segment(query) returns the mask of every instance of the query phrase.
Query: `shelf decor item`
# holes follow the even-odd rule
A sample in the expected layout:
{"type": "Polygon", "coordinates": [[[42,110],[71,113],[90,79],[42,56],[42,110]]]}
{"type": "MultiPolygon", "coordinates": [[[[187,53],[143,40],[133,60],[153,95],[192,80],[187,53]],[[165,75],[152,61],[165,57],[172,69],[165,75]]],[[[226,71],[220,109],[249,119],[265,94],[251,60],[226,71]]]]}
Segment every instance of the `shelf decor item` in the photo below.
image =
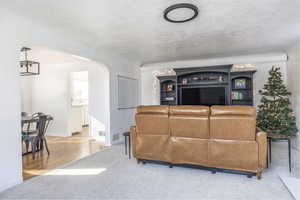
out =
{"type": "Polygon", "coordinates": [[[158,76],[157,78],[159,79],[160,85],[160,104],[163,105],[176,105],[177,103],[176,94],[177,96],[177,89],[176,80],[176,76],[172,75],[168,76],[158,76]]]}
{"type": "Polygon", "coordinates": [[[167,87],[166,91],[169,92],[173,91],[174,89],[174,85],[172,84],[168,84],[167,87]]]}
{"type": "Polygon", "coordinates": [[[187,84],[188,82],[189,81],[185,78],[186,79],[182,79],[182,84],[187,84]]]}
{"type": "Polygon", "coordinates": [[[208,80],[219,80],[219,77],[217,76],[210,76],[209,75],[208,80]]]}
{"type": "Polygon", "coordinates": [[[166,97],[165,100],[168,101],[172,101],[176,99],[173,97],[166,97]]]}
{"type": "Polygon", "coordinates": [[[246,79],[235,79],[234,86],[235,89],[245,89],[246,87],[246,79]]]}
{"type": "Polygon", "coordinates": [[[290,99],[291,93],[287,89],[283,82],[281,73],[279,67],[273,67],[269,72],[269,77],[267,82],[264,86],[260,93],[262,96],[260,105],[258,107],[257,122],[257,126],[268,133],[282,134],[288,136],[295,136],[298,131],[296,124],[296,118],[294,115],[293,111],[290,107],[291,103],[289,97],[290,99]]]}
{"type": "Polygon", "coordinates": [[[223,82],[224,81],[223,76],[219,76],[218,80],[219,82],[223,82]]]}

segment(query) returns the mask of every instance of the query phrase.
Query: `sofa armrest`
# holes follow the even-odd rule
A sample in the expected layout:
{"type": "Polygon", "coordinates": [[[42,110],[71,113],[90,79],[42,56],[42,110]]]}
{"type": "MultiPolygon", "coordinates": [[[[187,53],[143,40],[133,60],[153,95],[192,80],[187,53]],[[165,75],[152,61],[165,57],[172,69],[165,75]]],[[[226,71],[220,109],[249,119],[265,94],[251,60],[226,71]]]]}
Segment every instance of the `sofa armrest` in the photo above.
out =
{"type": "Polygon", "coordinates": [[[266,167],[267,157],[267,134],[265,132],[261,131],[260,131],[256,133],[256,140],[258,144],[258,149],[259,153],[258,157],[259,161],[259,168],[261,168],[261,170],[265,168],[266,167]]]}
{"type": "Polygon", "coordinates": [[[135,151],[136,147],[136,136],[137,138],[136,130],[136,126],[131,126],[130,129],[130,135],[132,150],[133,157],[137,157],[135,156],[136,154],[136,149],[135,151]]]}
{"type": "Polygon", "coordinates": [[[256,128],[256,133],[260,132],[264,132],[263,131],[261,128],[257,127],[256,128]]]}

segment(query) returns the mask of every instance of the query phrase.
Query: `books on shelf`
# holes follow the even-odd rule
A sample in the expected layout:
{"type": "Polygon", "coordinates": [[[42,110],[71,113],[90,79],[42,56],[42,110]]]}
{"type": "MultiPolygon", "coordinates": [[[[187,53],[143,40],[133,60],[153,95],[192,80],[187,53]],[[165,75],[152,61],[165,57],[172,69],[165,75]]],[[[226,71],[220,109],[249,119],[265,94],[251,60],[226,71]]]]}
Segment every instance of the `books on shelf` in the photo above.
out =
{"type": "Polygon", "coordinates": [[[232,91],[232,100],[243,100],[244,98],[244,97],[243,93],[234,91],[233,93],[232,91]]]}
{"type": "Polygon", "coordinates": [[[246,87],[246,79],[236,79],[234,82],[234,88],[239,89],[245,89],[246,87]]]}

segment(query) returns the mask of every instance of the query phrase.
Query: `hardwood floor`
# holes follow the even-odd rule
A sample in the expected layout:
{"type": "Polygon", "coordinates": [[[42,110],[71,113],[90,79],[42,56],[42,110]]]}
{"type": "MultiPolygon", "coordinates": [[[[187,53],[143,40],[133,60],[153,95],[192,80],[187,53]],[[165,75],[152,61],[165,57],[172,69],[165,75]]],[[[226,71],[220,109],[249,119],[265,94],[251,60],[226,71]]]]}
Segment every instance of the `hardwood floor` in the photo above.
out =
{"type": "Polygon", "coordinates": [[[86,133],[85,132],[73,135],[72,137],[59,137],[47,136],[48,145],[50,150],[50,154],[49,157],[45,149],[44,152],[38,152],[34,161],[31,154],[23,156],[23,179],[27,180],[35,176],[37,176],[56,168],[71,162],[82,158],[90,155],[98,151],[104,147],[104,143],[95,140],[91,138],[85,137],[86,133]]]}

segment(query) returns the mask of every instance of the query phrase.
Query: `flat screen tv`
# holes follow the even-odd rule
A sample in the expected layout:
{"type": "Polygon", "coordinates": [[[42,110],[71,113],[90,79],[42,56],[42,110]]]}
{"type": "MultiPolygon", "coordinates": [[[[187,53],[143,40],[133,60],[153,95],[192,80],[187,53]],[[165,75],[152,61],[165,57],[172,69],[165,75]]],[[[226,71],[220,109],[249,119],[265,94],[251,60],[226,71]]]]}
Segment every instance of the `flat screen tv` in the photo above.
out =
{"type": "Polygon", "coordinates": [[[225,91],[225,87],[208,87],[204,88],[202,87],[200,88],[182,88],[181,101],[181,105],[204,105],[208,106],[217,105],[225,105],[226,102],[225,97],[226,99],[225,91]]]}

